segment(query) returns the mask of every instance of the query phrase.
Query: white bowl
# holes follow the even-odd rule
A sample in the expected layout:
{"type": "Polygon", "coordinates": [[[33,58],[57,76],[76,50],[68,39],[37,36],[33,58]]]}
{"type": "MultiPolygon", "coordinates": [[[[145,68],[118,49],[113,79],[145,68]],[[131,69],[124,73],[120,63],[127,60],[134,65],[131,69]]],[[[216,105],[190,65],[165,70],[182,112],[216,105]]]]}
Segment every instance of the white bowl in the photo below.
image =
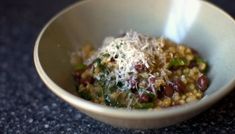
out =
{"type": "Polygon", "coordinates": [[[171,125],[190,118],[198,114],[209,107],[230,92],[234,86],[235,80],[235,23],[233,19],[220,9],[207,2],[196,0],[144,0],[120,0],[116,1],[104,0],[86,0],[75,4],[65,9],[49,21],[43,29],[38,37],[34,50],[34,59],[36,68],[40,76],[49,89],[61,98],[82,112],[98,120],[118,127],[133,128],[157,128],[171,125]],[[71,74],[72,70],[70,63],[70,53],[78,50],[85,41],[90,41],[98,47],[101,45],[103,39],[107,36],[117,35],[121,31],[125,31],[131,29],[153,36],[165,36],[177,42],[185,43],[199,51],[204,58],[209,62],[210,67],[208,75],[211,82],[204,98],[198,102],[190,104],[172,108],[160,110],[135,110],[117,109],[92,103],[77,96],[71,74]]]}

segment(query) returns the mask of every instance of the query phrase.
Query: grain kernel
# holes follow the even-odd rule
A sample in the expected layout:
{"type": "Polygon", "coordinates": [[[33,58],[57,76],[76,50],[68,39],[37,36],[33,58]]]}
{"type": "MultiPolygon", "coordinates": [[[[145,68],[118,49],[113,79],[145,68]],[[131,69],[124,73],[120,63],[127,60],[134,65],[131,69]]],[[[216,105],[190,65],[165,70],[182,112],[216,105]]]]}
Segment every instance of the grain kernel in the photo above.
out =
{"type": "Polygon", "coordinates": [[[86,70],[83,74],[82,72],[81,78],[84,79],[85,79],[90,76],[90,70],[86,70]]]}
{"type": "Polygon", "coordinates": [[[195,89],[195,85],[194,84],[190,84],[189,87],[189,89],[193,91],[195,89]]]}
{"type": "Polygon", "coordinates": [[[185,95],[189,96],[193,96],[193,93],[189,92],[185,95]]]}
{"type": "Polygon", "coordinates": [[[202,93],[198,92],[200,93],[196,93],[196,97],[198,98],[202,98],[202,93]]]}
{"type": "Polygon", "coordinates": [[[186,96],[184,94],[183,96],[182,94],[181,99],[185,100],[186,96]]]}
{"type": "Polygon", "coordinates": [[[189,73],[189,69],[187,68],[183,70],[184,75],[185,74],[188,74],[189,73]]]}
{"type": "Polygon", "coordinates": [[[193,60],[194,56],[193,58],[193,55],[186,55],[186,59],[189,61],[193,60]]]}
{"type": "Polygon", "coordinates": [[[196,100],[197,100],[195,96],[189,96],[191,97],[187,97],[186,101],[187,103],[192,102],[196,100]]]}
{"type": "Polygon", "coordinates": [[[174,101],[178,101],[180,98],[179,93],[175,92],[177,93],[174,93],[173,98],[174,101]]]}
{"type": "Polygon", "coordinates": [[[180,105],[185,104],[185,100],[180,100],[179,103],[182,104],[180,105]]]}
{"type": "Polygon", "coordinates": [[[167,107],[171,105],[171,99],[169,98],[164,99],[164,103],[163,101],[165,107],[167,107]]]}

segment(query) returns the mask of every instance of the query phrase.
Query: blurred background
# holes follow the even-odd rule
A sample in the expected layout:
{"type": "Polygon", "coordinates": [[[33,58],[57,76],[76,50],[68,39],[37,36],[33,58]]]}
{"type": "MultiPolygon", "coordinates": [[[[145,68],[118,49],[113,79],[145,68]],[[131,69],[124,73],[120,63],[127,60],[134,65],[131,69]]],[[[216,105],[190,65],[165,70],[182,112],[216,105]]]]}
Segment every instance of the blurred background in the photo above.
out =
{"type": "MultiPolygon", "coordinates": [[[[208,110],[201,114],[187,121],[166,128],[146,130],[133,130],[114,128],[113,127],[94,120],[71,107],[50,92],[44,84],[43,84],[35,70],[33,62],[33,49],[36,38],[42,28],[50,18],[65,7],[79,0],[0,0],[0,133],[14,134],[31,133],[53,133],[57,134],[62,133],[71,133],[75,134],[82,133],[92,133],[101,134],[108,133],[112,134],[121,133],[176,133],[235,133],[235,91],[232,92],[218,103],[208,110]]],[[[210,2],[221,8],[230,14],[234,19],[235,15],[235,0],[210,0],[210,2]]]]}

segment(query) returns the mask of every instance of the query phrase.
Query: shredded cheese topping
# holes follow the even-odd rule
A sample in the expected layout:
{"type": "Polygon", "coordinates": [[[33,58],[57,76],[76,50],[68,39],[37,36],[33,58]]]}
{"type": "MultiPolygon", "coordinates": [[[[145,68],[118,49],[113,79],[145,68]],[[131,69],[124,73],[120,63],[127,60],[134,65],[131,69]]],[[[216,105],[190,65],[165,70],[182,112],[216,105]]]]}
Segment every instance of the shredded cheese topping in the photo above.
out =
{"type": "MultiPolygon", "coordinates": [[[[143,65],[148,69],[157,67],[153,65],[163,65],[166,61],[166,59],[163,50],[164,44],[162,38],[158,39],[149,37],[133,31],[130,31],[125,34],[125,36],[116,38],[112,37],[108,37],[104,40],[103,45],[99,50],[96,56],[102,58],[102,55],[107,54],[111,55],[108,57],[116,59],[115,60],[116,66],[113,71],[114,72],[111,72],[107,78],[107,80],[111,78],[113,75],[116,79],[116,82],[121,81],[126,82],[123,84],[128,85],[127,80],[130,79],[130,73],[132,77],[136,75],[138,73],[134,66],[137,64],[141,64],[143,65]]],[[[166,75],[166,70],[164,70],[164,67],[161,67],[161,70],[157,70],[163,75],[166,75]]]]}

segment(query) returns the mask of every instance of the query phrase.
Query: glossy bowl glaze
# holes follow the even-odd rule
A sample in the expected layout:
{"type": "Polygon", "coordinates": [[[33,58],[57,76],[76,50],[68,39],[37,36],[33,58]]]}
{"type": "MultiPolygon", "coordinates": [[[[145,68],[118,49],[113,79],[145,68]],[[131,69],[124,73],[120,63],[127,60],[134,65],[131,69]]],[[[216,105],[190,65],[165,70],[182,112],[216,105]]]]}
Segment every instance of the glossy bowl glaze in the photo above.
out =
{"type": "Polygon", "coordinates": [[[98,120],[118,127],[133,128],[157,128],[171,125],[190,118],[198,114],[209,107],[230,92],[233,88],[235,81],[235,23],[233,19],[220,9],[204,1],[194,0],[189,1],[185,0],[129,0],[120,0],[116,1],[104,0],[86,0],[75,4],[65,9],[49,21],[43,29],[37,39],[34,50],[34,60],[36,68],[41,78],[51,91],[80,111],[98,120]],[[107,36],[111,36],[119,34],[120,32],[129,30],[130,28],[139,32],[153,36],[163,36],[180,43],[184,43],[193,48],[199,51],[202,56],[208,61],[210,68],[208,74],[210,81],[210,85],[204,98],[197,102],[177,107],[159,110],[135,110],[117,109],[92,103],[77,96],[72,78],[72,68],[70,62],[70,54],[75,51],[79,51],[79,48],[87,41],[92,42],[97,48],[102,44],[102,40],[107,36]]]}

